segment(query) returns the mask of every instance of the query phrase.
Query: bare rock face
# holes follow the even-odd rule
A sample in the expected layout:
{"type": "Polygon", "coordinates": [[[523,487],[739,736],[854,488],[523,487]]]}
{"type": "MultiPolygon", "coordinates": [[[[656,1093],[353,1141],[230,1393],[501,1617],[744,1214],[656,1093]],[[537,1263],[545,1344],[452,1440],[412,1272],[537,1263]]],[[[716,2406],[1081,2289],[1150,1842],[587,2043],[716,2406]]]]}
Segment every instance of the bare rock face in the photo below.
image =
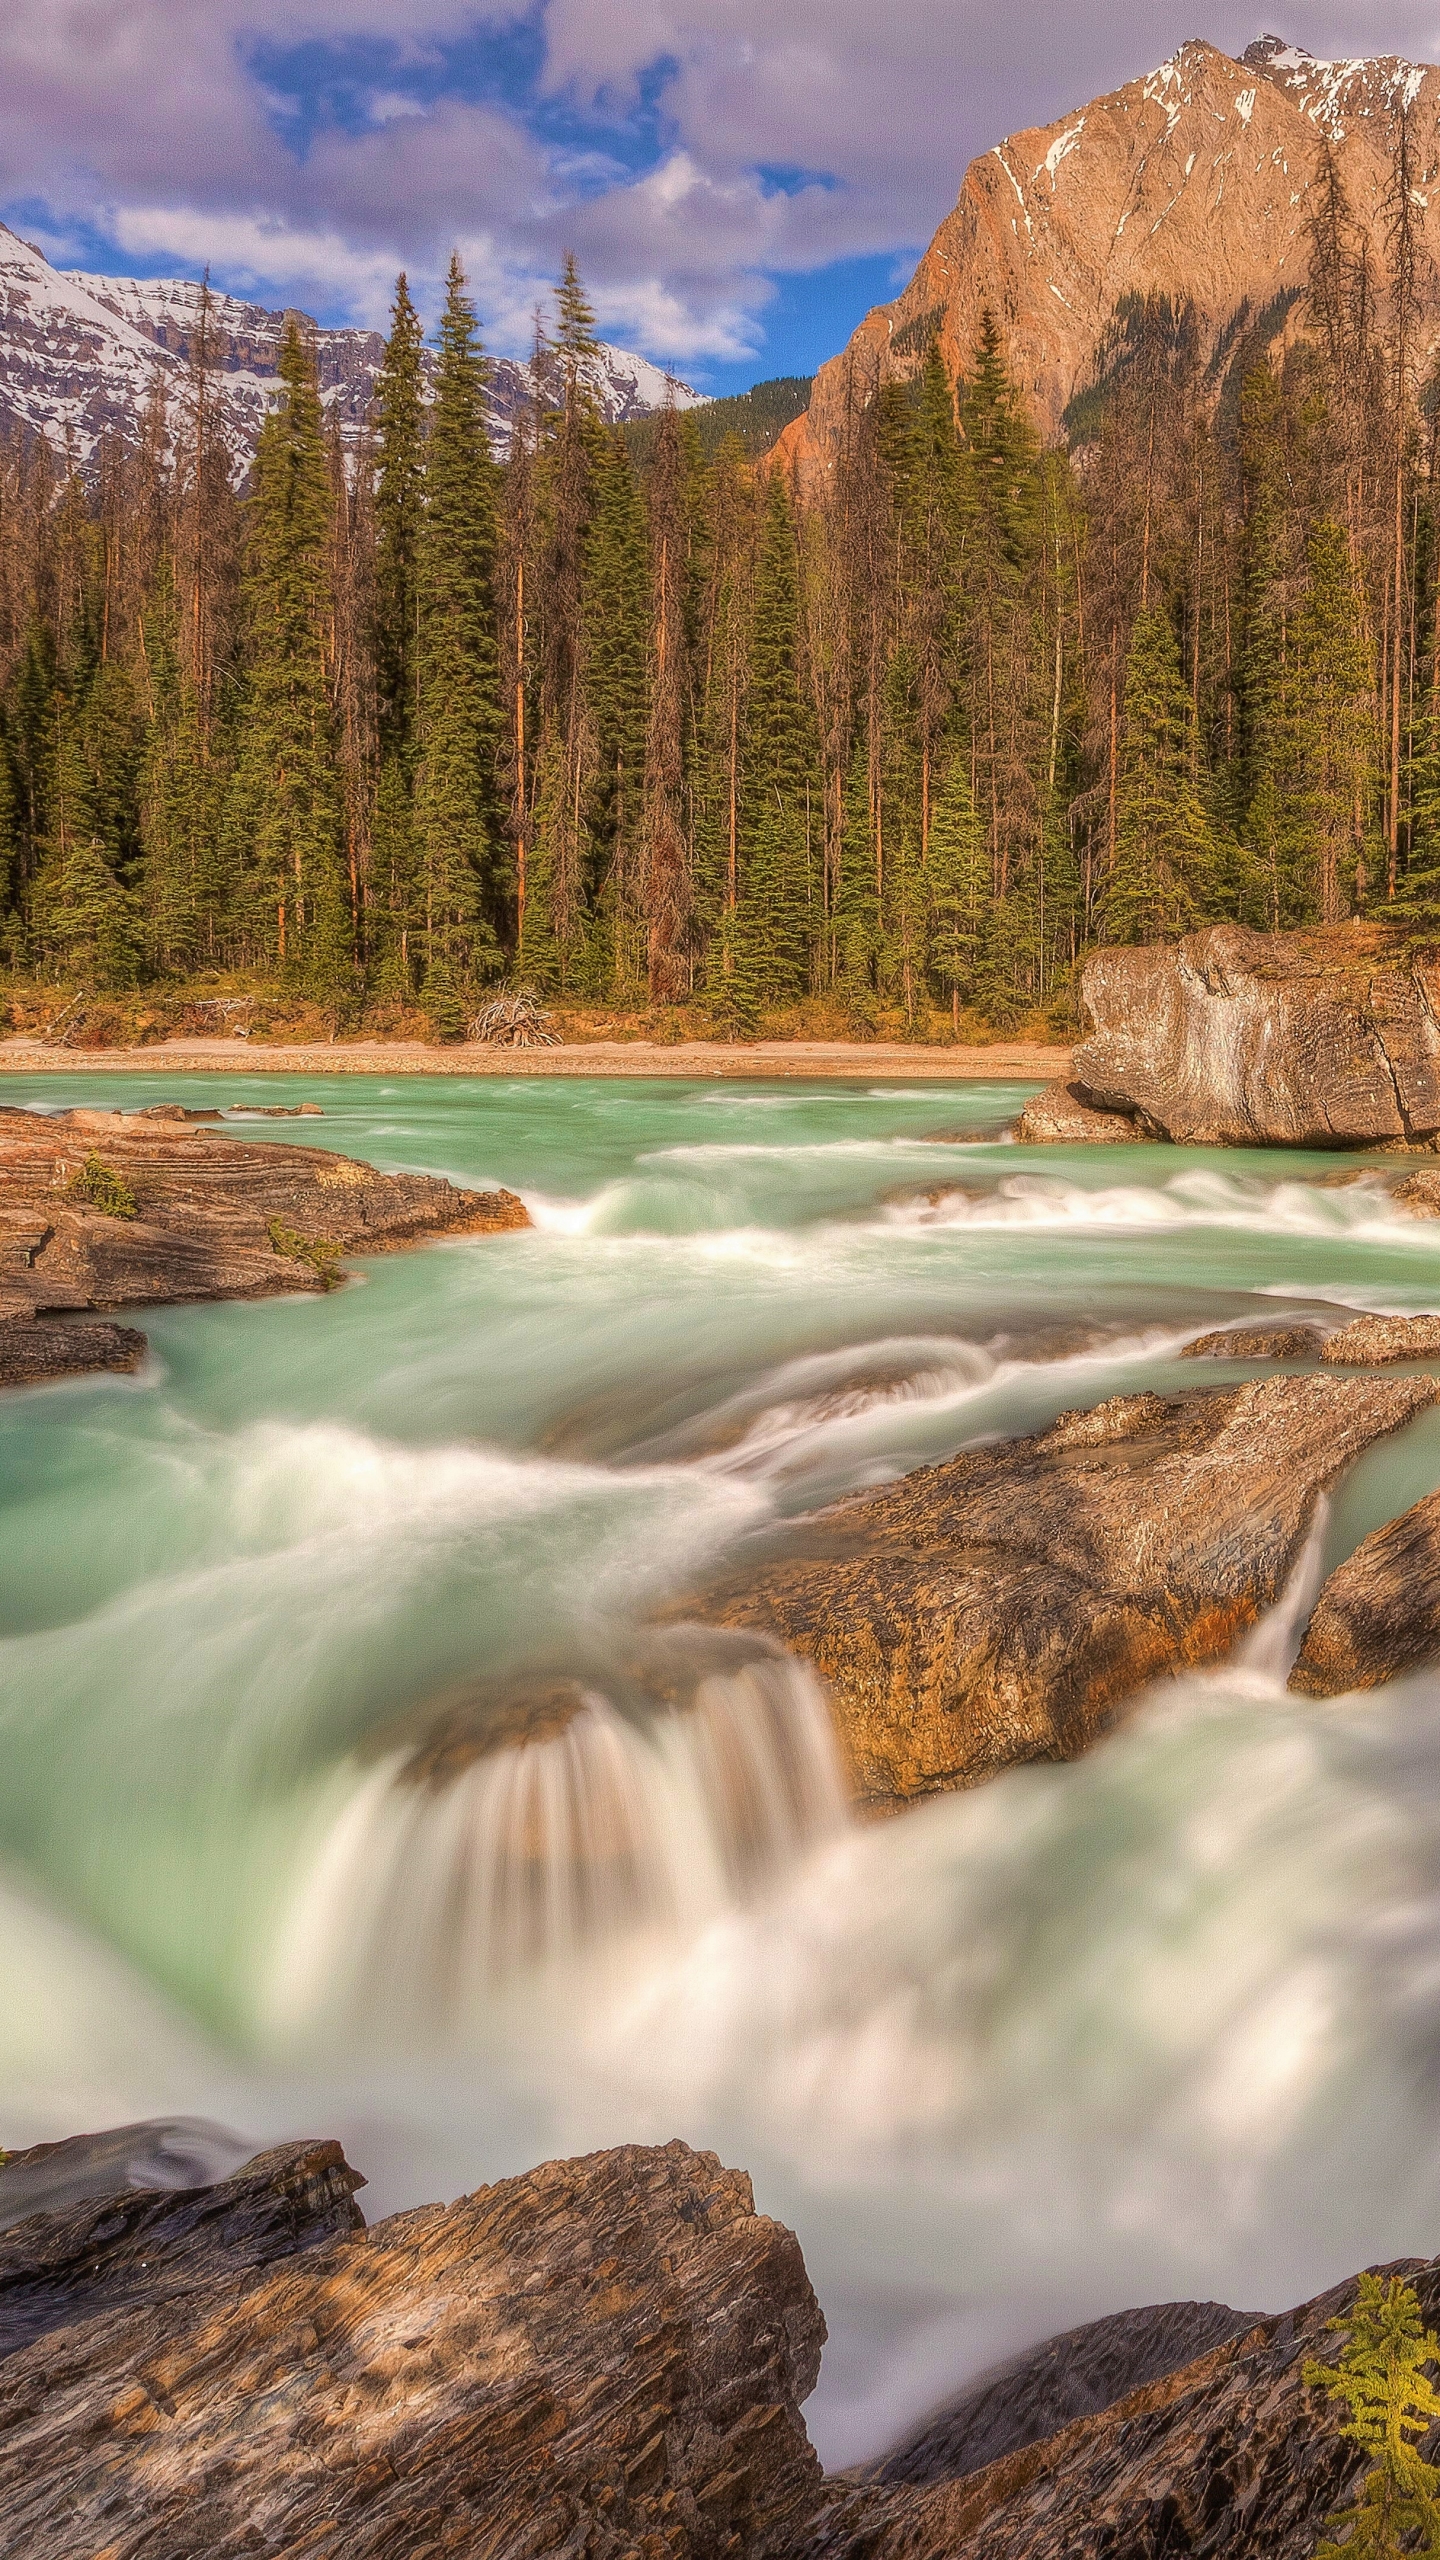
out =
{"type": "Polygon", "coordinates": [[[1180,2369],[1225,2341],[1254,2328],[1258,2316],[1212,2302],[1175,2302],[1112,2314],[1023,2351],[974,2381],[950,2406],[936,2413],[872,2470],[872,2476],[882,2483],[926,2486],[966,2477],[1008,2454],[1045,2440],[1073,2421],[1098,2414],[1138,2388],[1180,2369]]]}
{"type": "Polygon", "coordinates": [[[1187,1359],[1213,1357],[1234,1360],[1298,1360],[1322,1357],[1326,1335],[1314,1324],[1278,1324],[1217,1330],[1198,1337],[1180,1350],[1179,1357],[1187,1359]]]}
{"type": "Polygon", "coordinates": [[[1433,1147],[1440,1136],[1440,971],[1388,953],[1373,932],[1363,928],[1267,935],[1229,924],[1200,931],[1169,947],[1098,950],[1085,964],[1081,996],[1092,1030],[1074,1052],[1073,1079],[1094,1109],[1138,1115],[1161,1135],[1184,1144],[1433,1147]]]}
{"type": "Polygon", "coordinates": [[[827,1511],[789,1531],[780,1556],[718,1586],[693,1613],[768,1634],[814,1662],[828,1683],[858,1800],[878,1809],[980,1781],[1019,1761],[1078,1756],[1110,1725],[1124,1700],[1159,1674],[1218,1659],[1279,1595],[1312,1518],[1316,1500],[1374,1440],[1400,1427],[1440,1394],[1429,1377],[1341,1380],[1324,1373],[1273,1376],[1227,1391],[1118,1397],[1030,1439],[977,1450],[827,1511]]]}
{"type": "Polygon", "coordinates": [[[1440,1317],[1428,1316],[1406,1317],[1367,1315],[1356,1318],[1327,1338],[1320,1356],[1333,1365],[1354,1366],[1433,1358],[1440,1354],[1440,1317]]]}
{"type": "MultiPolygon", "coordinates": [[[[267,2155],[201,2198],[165,2199],[162,2211],[190,2217],[184,2277],[137,2294],[118,2278],[106,2296],[106,2234],[98,2233],[93,2313],[18,2348],[0,2370],[0,2505],[6,2550],[60,2560],[194,2560],[194,2554],[344,2554],[344,2560],[421,2560],[422,2554],[491,2555],[497,2560],[787,2560],[803,2551],[836,2493],[824,2485],[797,2408],[815,2382],[825,2330],[793,2235],[755,2212],[748,2179],[677,2143],[549,2164],[458,2201],[400,2214],[372,2229],[321,2230],[326,2211],[355,2218],[347,2187],[356,2182],[331,2144],[267,2155]],[[271,2251],[265,2236],[288,2181],[317,2177],[333,2201],[299,2205],[291,2252],[271,2251]]],[[[44,2255],[44,2227],[32,2222],[9,2236],[44,2255]]],[[[115,2242],[133,2276],[139,2225],[115,2242]]]]}
{"type": "Polygon", "coordinates": [[[1062,1079],[1053,1081],[1024,1107],[1013,1131],[1016,1142],[1042,1145],[1082,1143],[1122,1144],[1142,1142],[1148,1134],[1133,1116],[1093,1108],[1074,1085],[1062,1079]]]}
{"type": "Polygon", "coordinates": [[[1397,1185],[1393,1196],[1413,1217],[1440,1218],[1440,1169],[1421,1168],[1397,1185]]]}
{"type": "Polygon", "coordinates": [[[0,1384],[25,1383],[94,1369],[134,1369],[144,1352],[144,1336],[122,1326],[55,1323],[47,1319],[122,1307],[320,1289],[331,1283],[343,1251],[379,1252],[440,1233],[495,1232],[529,1225],[528,1213],[514,1194],[463,1192],[437,1176],[384,1173],[345,1157],[312,1148],[246,1144],[207,1126],[175,1121],[164,1105],[133,1116],[85,1109],[54,1115],[0,1108],[0,1384]],[[118,1186],[108,1196],[95,1170],[118,1186]]]}
{"type": "Polygon", "coordinates": [[[1323,1585],[1288,1683],[1292,1691],[1324,1698],[1373,1687],[1440,1657],[1440,1494],[1432,1494],[1370,1535],[1323,1585]]]}

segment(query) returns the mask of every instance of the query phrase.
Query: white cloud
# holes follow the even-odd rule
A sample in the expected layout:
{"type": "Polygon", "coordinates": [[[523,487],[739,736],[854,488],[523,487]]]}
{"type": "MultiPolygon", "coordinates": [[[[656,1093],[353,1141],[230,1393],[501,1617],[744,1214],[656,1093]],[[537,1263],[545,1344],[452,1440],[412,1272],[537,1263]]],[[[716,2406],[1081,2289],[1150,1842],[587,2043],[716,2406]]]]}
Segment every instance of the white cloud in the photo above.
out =
{"type": "MultiPolygon", "coordinates": [[[[1194,1],[1016,0],[1001,14],[990,0],[867,0],[543,0],[545,114],[468,100],[443,88],[444,47],[526,17],[526,0],[12,0],[0,29],[0,200],[46,206],[56,232],[82,219],[109,228],[119,255],[203,266],[269,300],[317,301],[371,320],[382,315],[397,265],[433,280],[453,242],[463,242],[495,343],[524,344],[531,304],[565,247],[575,247],[607,329],[677,362],[751,348],[773,275],[925,240],[949,205],[969,157],[1007,132],[1052,119],[1161,58],[1194,29],[1194,1]],[[391,67],[361,102],[361,130],[323,126],[302,157],[275,127],[294,111],[289,46],[384,40],[391,67]],[[659,83],[658,163],[638,178],[612,153],[602,120],[622,118],[659,83]],[[829,183],[766,183],[765,169],[821,172],[829,183]],[[427,68],[425,102],[404,89],[406,68],[427,68]]],[[[1438,32],[1433,0],[1284,0],[1282,30],[1319,53],[1392,49],[1430,58],[1438,32]]],[[[1213,0],[1207,33],[1237,50],[1257,31],[1256,0],[1213,0]]]]}

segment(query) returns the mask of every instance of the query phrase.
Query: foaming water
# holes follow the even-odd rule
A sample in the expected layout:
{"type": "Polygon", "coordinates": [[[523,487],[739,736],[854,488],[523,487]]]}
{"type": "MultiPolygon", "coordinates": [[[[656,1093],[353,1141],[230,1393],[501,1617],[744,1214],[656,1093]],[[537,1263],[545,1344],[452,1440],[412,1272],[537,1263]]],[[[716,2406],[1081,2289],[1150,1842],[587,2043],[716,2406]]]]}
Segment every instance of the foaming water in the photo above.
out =
{"type": "MultiPolygon", "coordinates": [[[[762,2203],[797,2224],[833,2333],[814,2424],[832,2459],[856,2457],[996,2353],[1122,2303],[1194,2292],[1277,2306],[1368,2260],[1432,2246],[1440,2194],[1440,1682],[1429,1676],[1320,1706],[1283,1687],[1315,1581],[1369,1528],[1440,1483],[1440,1421],[1430,1416],[1370,1453],[1321,1519],[1283,1605],[1223,1665],[1150,1692],[1109,1742],[1074,1767],[1034,1767],[875,1826],[850,1822],[828,1714],[812,1672],[765,1647],[697,1654],[695,1588],[739,1569],[780,1517],[1112,1393],[1229,1381],[1177,1358],[1196,1333],[1278,1312],[1435,1301],[1435,1228],[1402,1217],[1373,1162],[1140,1148],[1001,1152],[1020,1089],[761,1088],[253,1077],[189,1082],[187,1100],[321,1100],[323,1121],[244,1124],[247,1139],[322,1145],[522,1190],[536,1229],[380,1259],[329,1299],[157,1311],[146,1373],[0,1399],[0,1934],[8,1987],[0,2053],[12,2141],[161,2115],[220,2117],[254,2139],[331,2129],[350,2141],[381,2212],[598,2141],[689,2135],[753,2169],[762,2203]]],[[[22,1101],[166,1099],[155,1080],[51,1079],[10,1089],[22,1101]]]]}

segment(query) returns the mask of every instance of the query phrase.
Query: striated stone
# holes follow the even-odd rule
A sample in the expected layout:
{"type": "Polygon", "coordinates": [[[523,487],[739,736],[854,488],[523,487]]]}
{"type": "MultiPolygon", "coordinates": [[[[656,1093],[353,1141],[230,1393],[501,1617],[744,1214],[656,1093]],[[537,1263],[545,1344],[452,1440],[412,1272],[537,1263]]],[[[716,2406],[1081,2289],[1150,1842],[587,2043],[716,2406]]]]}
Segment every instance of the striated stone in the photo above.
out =
{"type": "Polygon", "coordinates": [[[1339,928],[1309,933],[1261,934],[1229,924],[1205,929],[1171,946],[1098,950],[1084,965],[1081,1000],[1092,1029],[1074,1053],[1073,1080],[1094,1108],[1139,1114],[1165,1136],[1185,1144],[1431,1147],[1440,1133],[1440,969],[1388,951],[1372,929],[1339,928]]]}
{"type": "Polygon", "coordinates": [[[1219,1330],[1200,1336],[1182,1348],[1178,1356],[1187,1359],[1210,1357],[1238,1360],[1278,1359],[1283,1360],[1312,1359],[1322,1355],[1326,1334],[1316,1325],[1281,1323],[1219,1330]]]}
{"type": "Polygon", "coordinates": [[[1322,1698],[1375,1687],[1440,1657],[1440,1494],[1435,1492],[1371,1534],[1324,1584],[1306,1630],[1288,1686],[1301,1693],[1322,1698]]]}
{"type": "MultiPolygon", "coordinates": [[[[344,2560],[420,2560],[420,2554],[494,2555],[494,2560],[792,2560],[838,2494],[825,2486],[798,2412],[817,2375],[825,2329],[792,2234],[755,2212],[748,2178],[677,2142],[548,2164],[462,2199],[328,2238],[301,2218],[294,2254],[266,2256],[237,2231],[228,2189],[255,2197],[295,2174],[295,2151],[267,2155],[205,2195],[163,2201],[183,2222],[184,2277],[104,2298],[103,2259],[93,2316],[17,2350],[0,2371],[0,2503],[6,2550],[66,2560],[183,2560],[202,2553],[344,2554],[344,2560]]],[[[321,2176],[354,2183],[332,2144],[321,2176]]]]}
{"type": "Polygon", "coordinates": [[[1328,1336],[1320,1355],[1328,1364],[1352,1366],[1433,1358],[1440,1354],[1440,1316],[1399,1317],[1364,1314],[1328,1336]]]}
{"type": "Polygon", "coordinates": [[[144,1337],[120,1325],[69,1326],[43,1320],[126,1307],[323,1288],[341,1252],[381,1252],[431,1235],[496,1232],[529,1226],[528,1214],[514,1193],[470,1193],[430,1175],[388,1174],[327,1150],[247,1143],[204,1126],[176,1123],[177,1106],[160,1105],[157,1116],[83,1109],[51,1115],[0,1107],[0,1384],[24,1383],[97,1369],[133,1369],[144,1355],[144,1337]],[[134,1215],[106,1214],[75,1190],[92,1154],[127,1187],[134,1215]]]}
{"type": "Polygon", "coordinates": [[[1152,1133],[1141,1127],[1132,1115],[1094,1108],[1074,1084],[1056,1079],[1024,1106],[1013,1132],[1016,1142],[1041,1145],[1082,1143],[1131,1144],[1144,1141],[1152,1133]]]}
{"type": "Polygon", "coordinates": [[[1374,1440],[1398,1428],[1437,1397],[1431,1378],[1342,1380],[1322,1372],[1267,1377],[1226,1391],[1118,1397],[1030,1439],[976,1450],[839,1505],[783,1532],[779,1554],[713,1589],[692,1614],[768,1634],[813,1661],[827,1681],[858,1800],[877,1809],[980,1781],[1019,1761],[1077,1756],[1108,1728],[1124,1701],[1155,1676],[1220,1658],[1278,1597],[1312,1519],[1316,1500],[1374,1440]]]}
{"type": "Polygon", "coordinates": [[[1404,1206],[1413,1217],[1440,1218],[1440,1169],[1422,1168],[1409,1176],[1395,1188],[1393,1199],[1404,1206]]]}

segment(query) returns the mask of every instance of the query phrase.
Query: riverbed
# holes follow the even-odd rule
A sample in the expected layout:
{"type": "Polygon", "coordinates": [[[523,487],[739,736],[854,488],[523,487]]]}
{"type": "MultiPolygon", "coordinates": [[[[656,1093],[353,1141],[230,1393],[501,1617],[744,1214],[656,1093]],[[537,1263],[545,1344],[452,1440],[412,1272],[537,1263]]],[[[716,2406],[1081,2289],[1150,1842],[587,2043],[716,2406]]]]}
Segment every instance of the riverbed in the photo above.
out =
{"type": "MultiPolygon", "coordinates": [[[[1224,1667],[1158,1689],[1082,1764],[1032,1768],[875,1825],[851,1819],[821,1697],[803,1668],[711,1665],[682,1713],[639,1673],[656,1622],[789,1514],[1123,1390],[1222,1384],[1255,1371],[1178,1355],[1213,1325],[1341,1308],[1440,1311],[1440,1227],[1398,1214],[1373,1159],[1148,1147],[1019,1150],[1004,1136],[1031,1085],[264,1075],[175,1079],[191,1107],[319,1101],[323,1120],[234,1120],[234,1131],[520,1192],[535,1226],[362,1262],[334,1296],[156,1311],[144,1370],[0,1399],[0,2138],[13,2145],[155,2114],[214,2117],[245,2142],[333,2132],[370,2178],[369,2213],[456,2192],[559,2151],[682,2135],[753,2171],[759,2201],[797,2227],[833,2336],[810,2424],[827,2460],[866,2456],[950,2386],[1009,2348],[1125,2304],[1196,2294],[1271,2309],[1371,2261],[1440,2246],[1440,1679],[1317,1706],[1282,1686],[1303,1589],[1224,1667]],[[549,1684],[583,1706],[517,1740],[505,1717],[549,1684]]],[[[1316,1526],[1309,1579],[1440,1480],[1440,1416],[1371,1452],[1316,1526]]],[[[40,1109],[156,1101],[155,1074],[0,1078],[0,1100],[40,1109]]]]}

